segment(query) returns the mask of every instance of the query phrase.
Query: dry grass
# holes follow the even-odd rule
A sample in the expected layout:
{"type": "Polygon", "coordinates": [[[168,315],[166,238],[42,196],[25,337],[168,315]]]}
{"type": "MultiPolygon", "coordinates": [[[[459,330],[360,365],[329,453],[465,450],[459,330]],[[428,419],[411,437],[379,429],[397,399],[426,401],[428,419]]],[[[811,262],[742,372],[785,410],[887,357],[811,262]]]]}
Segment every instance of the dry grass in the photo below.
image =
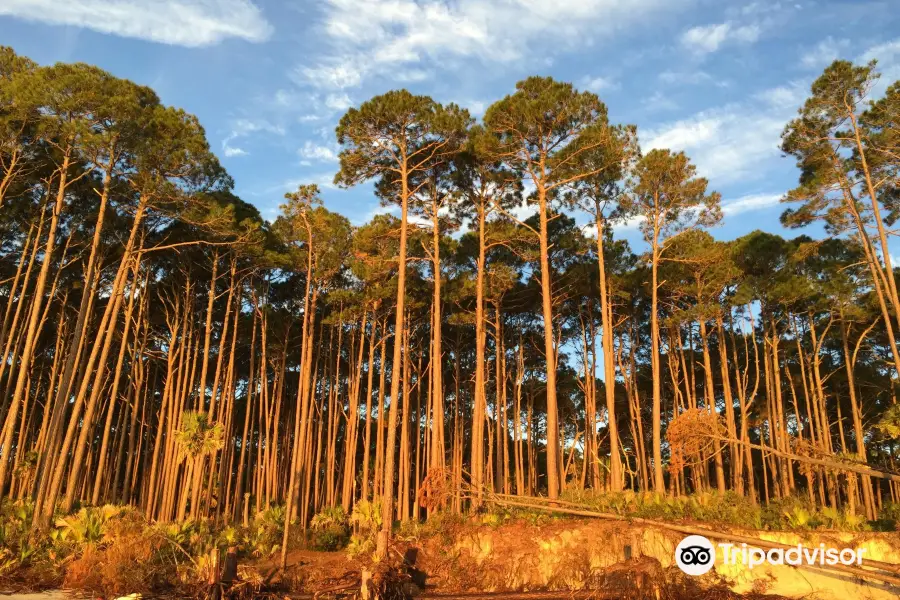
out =
{"type": "Polygon", "coordinates": [[[105,595],[117,596],[136,592],[145,594],[169,587],[176,575],[174,563],[160,559],[159,552],[162,545],[159,541],[140,536],[116,537],[112,542],[101,547],[90,545],[86,546],[84,551],[67,567],[64,584],[66,588],[84,590],[105,595]]]}

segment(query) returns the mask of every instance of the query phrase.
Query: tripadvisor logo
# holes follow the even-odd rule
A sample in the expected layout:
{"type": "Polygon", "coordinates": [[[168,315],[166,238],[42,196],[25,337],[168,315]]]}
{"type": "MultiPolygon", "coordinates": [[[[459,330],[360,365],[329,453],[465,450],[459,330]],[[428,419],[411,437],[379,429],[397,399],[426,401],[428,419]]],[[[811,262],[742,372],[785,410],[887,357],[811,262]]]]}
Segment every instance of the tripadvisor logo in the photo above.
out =
{"type": "Polygon", "coordinates": [[[676,548],[675,553],[675,559],[678,566],[682,571],[689,575],[697,576],[705,574],[713,567],[715,560],[715,549],[710,541],[705,537],[698,535],[692,535],[683,539],[676,548]]]}
{"type": "MultiPolygon", "coordinates": [[[[818,566],[835,565],[861,565],[866,548],[853,549],[849,548],[827,548],[823,543],[816,547],[807,547],[801,544],[787,548],[773,548],[768,550],[743,544],[739,546],[729,543],[719,543],[723,565],[732,565],[743,564],[749,569],[765,564],[798,566],[803,565],[818,566]]],[[[675,549],[675,560],[679,568],[686,574],[697,576],[707,573],[714,565],[716,557],[715,547],[705,536],[691,535],[682,540],[675,549]]]]}

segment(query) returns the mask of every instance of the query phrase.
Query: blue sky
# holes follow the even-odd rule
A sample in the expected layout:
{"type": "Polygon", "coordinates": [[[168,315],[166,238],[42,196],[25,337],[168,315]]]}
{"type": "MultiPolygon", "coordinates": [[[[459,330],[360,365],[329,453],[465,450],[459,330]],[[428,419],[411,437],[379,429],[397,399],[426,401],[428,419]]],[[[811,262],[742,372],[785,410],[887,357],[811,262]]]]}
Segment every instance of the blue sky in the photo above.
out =
{"type": "MultiPolygon", "coordinates": [[[[381,210],[367,185],[344,191],[331,185],[337,162],[334,126],[346,108],[392,88],[404,87],[443,102],[457,102],[479,117],[490,103],[513,91],[515,82],[532,74],[549,75],[597,92],[608,105],[612,121],[637,124],[643,148],[669,147],[686,151],[724,199],[725,221],[714,233],[727,240],[757,228],[780,232],[778,199],[797,180],[793,162],[778,153],[779,134],[805,97],[810,82],[833,58],[878,59],[884,76],[878,90],[900,77],[900,1],[802,0],[787,2],[740,0],[230,0],[0,0],[0,42],[41,63],[84,61],[154,88],[165,102],[198,115],[217,154],[236,181],[236,193],[257,205],[266,218],[273,218],[284,193],[303,183],[319,183],[328,208],[344,213],[357,225],[381,210]]],[[[619,235],[634,239],[636,231],[623,226],[619,235]]]]}

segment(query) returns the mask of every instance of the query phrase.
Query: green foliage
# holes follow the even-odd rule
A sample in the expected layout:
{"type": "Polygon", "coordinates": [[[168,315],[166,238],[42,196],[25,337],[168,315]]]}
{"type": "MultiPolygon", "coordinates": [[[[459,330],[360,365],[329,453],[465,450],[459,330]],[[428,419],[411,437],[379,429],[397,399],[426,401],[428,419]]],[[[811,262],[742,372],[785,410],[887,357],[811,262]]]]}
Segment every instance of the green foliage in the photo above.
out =
{"type": "Polygon", "coordinates": [[[900,503],[892,502],[885,502],[876,520],[873,525],[875,530],[884,531],[896,531],[900,530],[900,503]]]}
{"type": "Polygon", "coordinates": [[[439,536],[443,542],[443,545],[448,547],[453,544],[455,533],[467,523],[467,516],[447,511],[432,513],[425,522],[408,521],[401,524],[401,528],[397,535],[401,539],[413,541],[439,536]]]}
{"type": "Polygon", "coordinates": [[[357,531],[379,531],[383,525],[382,516],[381,503],[377,501],[372,502],[368,501],[360,501],[355,504],[350,517],[350,522],[357,531]]]}
{"type": "Polygon", "coordinates": [[[106,534],[107,523],[121,513],[121,508],[113,505],[106,505],[98,508],[90,507],[83,508],[76,514],[67,516],[57,520],[56,525],[60,533],[60,540],[73,542],[79,545],[100,543],[106,534]]]}
{"type": "Polygon", "coordinates": [[[187,520],[180,523],[161,524],[157,526],[157,533],[163,536],[167,543],[176,547],[185,554],[192,556],[197,556],[207,553],[212,549],[218,547],[219,537],[207,521],[187,520]]]}
{"type": "Polygon", "coordinates": [[[380,502],[360,501],[354,505],[350,518],[350,523],[353,528],[354,532],[347,547],[347,553],[352,558],[358,558],[371,554],[375,551],[378,532],[381,530],[383,522],[381,517],[382,511],[380,502]]]}
{"type": "Polygon", "coordinates": [[[812,519],[812,516],[808,510],[802,507],[798,506],[789,511],[784,511],[783,513],[791,528],[796,529],[804,529],[808,528],[812,519]]]}
{"type": "Polygon", "coordinates": [[[337,139],[342,148],[340,155],[340,170],[335,179],[335,183],[348,187],[376,177],[382,177],[379,193],[387,201],[391,201],[391,194],[384,186],[393,187],[402,183],[393,178],[393,170],[399,167],[407,169],[407,174],[420,168],[441,154],[448,158],[453,144],[446,148],[447,139],[454,138],[460,139],[470,120],[468,112],[454,105],[442,106],[429,97],[413,95],[406,90],[394,90],[366,101],[358,108],[351,108],[341,119],[336,130],[337,139]]]}
{"type": "MultiPolygon", "coordinates": [[[[686,496],[673,497],[651,492],[637,493],[627,490],[620,493],[595,494],[589,491],[571,491],[563,495],[565,500],[585,506],[589,506],[592,510],[624,516],[668,520],[679,520],[728,525],[750,529],[781,531],[788,530],[830,529],[857,531],[870,527],[864,517],[826,508],[819,511],[805,499],[790,497],[770,501],[767,505],[755,506],[746,498],[731,491],[722,494],[707,492],[686,496]]],[[[900,518],[900,508],[896,514],[900,518]]]]}
{"type": "Polygon", "coordinates": [[[346,526],[348,522],[348,517],[342,506],[335,506],[331,507],[327,507],[315,515],[310,522],[310,527],[315,530],[323,530],[335,526],[346,526]]]}
{"type": "Polygon", "coordinates": [[[314,185],[299,186],[296,192],[285,194],[287,202],[281,205],[281,212],[271,229],[285,248],[285,255],[280,258],[280,263],[286,267],[300,271],[311,270],[311,276],[314,281],[324,283],[336,276],[344,267],[349,255],[352,238],[352,230],[349,220],[342,215],[328,210],[322,206],[318,187],[314,185]]]}
{"type": "Polygon", "coordinates": [[[346,548],[347,556],[352,559],[358,559],[368,557],[375,561],[376,540],[374,537],[364,536],[353,534],[346,548]]]}
{"type": "Polygon", "coordinates": [[[254,556],[259,557],[269,556],[280,550],[283,537],[285,522],[285,510],[283,506],[277,505],[257,514],[245,535],[245,550],[254,556]]]}
{"type": "Polygon", "coordinates": [[[193,411],[185,411],[182,416],[181,427],[174,433],[182,457],[192,459],[210,454],[223,447],[224,426],[220,423],[214,423],[206,415],[193,411]]]}
{"type": "Polygon", "coordinates": [[[481,515],[481,524],[490,527],[498,527],[503,524],[503,515],[495,512],[488,512],[481,515]]]}
{"type": "Polygon", "coordinates": [[[516,92],[495,103],[487,110],[484,118],[485,128],[498,139],[493,152],[518,173],[531,173],[534,183],[549,190],[563,181],[577,181],[592,172],[587,160],[597,148],[606,144],[605,138],[608,134],[607,108],[594,93],[577,91],[572,84],[556,81],[549,77],[533,76],[516,83],[516,92]],[[541,169],[532,168],[541,163],[541,169]]]}
{"type": "Polygon", "coordinates": [[[622,200],[623,210],[645,217],[640,226],[645,239],[648,243],[655,244],[679,233],[697,227],[708,227],[714,225],[721,219],[720,196],[717,192],[707,193],[708,180],[696,176],[697,170],[686,154],[665,149],[653,149],[641,158],[634,169],[631,193],[625,195],[622,200]]]}
{"type": "Polygon", "coordinates": [[[29,537],[31,517],[33,513],[33,505],[29,502],[12,502],[4,501],[0,506],[0,577],[30,563],[34,559],[41,548],[39,544],[35,544],[29,537]]]}
{"type": "Polygon", "coordinates": [[[310,542],[313,549],[324,551],[336,551],[346,546],[350,538],[348,517],[342,506],[327,507],[314,516],[309,524],[312,530],[310,542]]]}
{"type": "Polygon", "coordinates": [[[893,404],[885,410],[880,421],[875,426],[882,434],[889,438],[894,439],[900,438],[900,404],[893,404]]]}

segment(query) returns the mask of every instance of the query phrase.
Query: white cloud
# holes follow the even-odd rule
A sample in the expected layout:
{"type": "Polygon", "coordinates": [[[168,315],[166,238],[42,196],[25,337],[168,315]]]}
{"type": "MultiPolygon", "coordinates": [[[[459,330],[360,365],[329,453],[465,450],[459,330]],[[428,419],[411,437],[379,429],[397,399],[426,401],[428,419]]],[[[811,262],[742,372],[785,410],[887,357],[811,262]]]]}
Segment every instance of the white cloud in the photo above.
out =
{"type": "Polygon", "coordinates": [[[652,131],[648,134],[649,140],[646,145],[648,149],[662,148],[683,149],[695,148],[711,141],[719,135],[723,119],[712,116],[705,116],[701,115],[689,120],[679,121],[657,132],[652,131]]]}
{"type": "Polygon", "coordinates": [[[691,72],[679,72],[668,70],[659,74],[658,79],[663,83],[674,85],[695,85],[712,81],[713,79],[711,75],[705,71],[699,70],[691,72]]]}
{"type": "Polygon", "coordinates": [[[235,157],[244,156],[250,154],[245,149],[232,145],[232,141],[260,132],[264,132],[280,136],[285,135],[285,130],[282,126],[274,124],[262,119],[253,120],[253,119],[240,118],[233,121],[231,125],[231,131],[222,141],[222,146],[224,157],[235,157]]]}
{"type": "Polygon", "coordinates": [[[439,63],[443,69],[459,66],[461,60],[475,59],[485,63],[509,63],[537,55],[549,59],[548,53],[583,47],[632,23],[640,22],[661,11],[677,9],[695,2],[691,0],[562,0],[552,3],[541,0],[355,0],[323,0],[322,5],[323,43],[330,46],[328,54],[318,64],[301,66],[296,73],[301,79],[318,88],[343,89],[358,86],[368,77],[381,76],[396,81],[417,81],[431,76],[427,62],[439,63]]]}
{"type": "MultiPolygon", "coordinates": [[[[386,206],[381,204],[376,204],[366,212],[358,212],[353,216],[349,217],[352,224],[356,226],[360,226],[369,223],[378,215],[392,215],[399,219],[401,211],[401,209],[398,205],[392,204],[386,206]]],[[[408,224],[424,229],[431,230],[433,223],[430,219],[421,215],[410,213],[407,217],[408,224]]]]}
{"type": "Polygon", "coordinates": [[[868,49],[858,58],[858,62],[867,62],[874,59],[878,61],[877,69],[881,73],[881,77],[873,87],[871,95],[874,99],[883,95],[889,85],[900,79],[900,37],[892,41],[876,45],[868,49]]]}
{"type": "Polygon", "coordinates": [[[392,73],[392,79],[397,82],[404,83],[413,83],[425,81],[429,79],[433,76],[432,72],[428,70],[415,68],[411,68],[407,69],[401,69],[397,70],[392,73]]]}
{"type": "Polygon", "coordinates": [[[234,147],[229,145],[227,140],[223,142],[223,153],[225,157],[236,157],[243,156],[248,154],[245,150],[239,147],[234,147]]]}
{"type": "Polygon", "coordinates": [[[489,102],[470,98],[451,98],[450,101],[462,108],[468,110],[470,116],[477,118],[482,117],[489,106],[489,102]]]}
{"type": "Polygon", "coordinates": [[[741,197],[735,200],[722,203],[722,211],[727,216],[731,216],[743,213],[766,209],[777,205],[781,202],[782,195],[778,194],[755,194],[741,197]]]}
{"type": "MultiPolygon", "coordinates": [[[[756,194],[744,196],[730,201],[724,201],[721,205],[722,211],[725,217],[731,217],[740,214],[763,210],[779,205],[783,196],[775,194],[756,194]]],[[[637,231],[644,222],[646,217],[636,215],[616,224],[614,229],[632,231],[637,231]]],[[[586,235],[596,237],[596,226],[589,225],[584,228],[586,235]]]]}
{"type": "Polygon", "coordinates": [[[900,60],[900,38],[889,42],[876,45],[868,49],[861,57],[865,60],[869,60],[876,59],[880,62],[892,62],[900,60]]]}
{"type": "Polygon", "coordinates": [[[275,92],[273,99],[273,102],[275,106],[283,108],[289,108],[297,104],[300,99],[296,93],[284,89],[280,89],[275,92]]]}
{"type": "Polygon", "coordinates": [[[701,55],[715,52],[723,45],[727,43],[742,43],[747,44],[755,42],[759,38],[761,31],[758,25],[736,25],[731,22],[701,26],[697,26],[687,30],[683,33],[680,39],[681,44],[695,53],[701,55]]]}
{"type": "Polygon", "coordinates": [[[769,89],[756,94],[754,97],[766,103],[774,109],[798,109],[804,102],[809,94],[809,82],[792,82],[790,84],[769,89]]]}
{"type": "Polygon", "coordinates": [[[801,64],[805,67],[811,69],[819,69],[823,68],[841,56],[849,46],[850,42],[846,39],[836,40],[830,36],[821,41],[813,48],[804,53],[801,58],[801,64]]]}
{"type": "Polygon", "coordinates": [[[587,77],[582,80],[582,87],[590,91],[597,93],[607,90],[614,90],[619,89],[619,84],[611,79],[600,76],[595,77],[587,77]]]}
{"type": "Polygon", "coordinates": [[[265,196],[275,193],[282,193],[296,191],[300,185],[315,184],[322,189],[326,189],[332,192],[342,191],[339,187],[334,184],[334,172],[322,172],[303,176],[302,178],[291,178],[256,192],[254,195],[261,195],[265,196]]]}
{"type": "Polygon", "coordinates": [[[303,147],[298,151],[301,157],[308,160],[323,162],[338,162],[338,157],[337,151],[331,147],[317,144],[311,141],[306,141],[303,147]]]}
{"type": "Polygon", "coordinates": [[[0,4],[0,14],[48,24],[82,27],[104,33],[168,44],[195,47],[212,45],[228,38],[239,38],[254,42],[264,41],[272,34],[272,28],[256,5],[249,0],[3,0],[0,4]]]}
{"type": "Polygon", "coordinates": [[[478,100],[470,100],[472,101],[461,102],[459,103],[462,107],[467,108],[472,116],[479,117],[483,116],[488,106],[487,102],[478,100]]]}
{"type": "Polygon", "coordinates": [[[710,179],[714,187],[724,183],[758,178],[766,174],[765,163],[780,156],[780,137],[785,125],[794,114],[799,104],[786,101],[788,88],[762,91],[749,101],[698,113],[693,116],[644,132],[642,139],[646,140],[642,145],[645,149],[666,148],[685,151],[697,166],[699,174],[710,179]]]}
{"type": "Polygon", "coordinates": [[[654,94],[646,98],[642,99],[641,103],[645,111],[652,112],[657,112],[674,110],[678,107],[677,103],[673,101],[670,97],[659,90],[657,90],[654,94]]]}
{"type": "MultiPolygon", "coordinates": [[[[527,200],[523,199],[520,204],[511,208],[508,213],[518,220],[524,222],[536,214],[538,214],[534,206],[528,204],[527,200]]],[[[534,188],[533,183],[527,182],[525,186],[523,197],[526,198],[534,188]]]]}
{"type": "Polygon", "coordinates": [[[745,15],[751,15],[768,12],[772,10],[777,10],[781,8],[779,3],[775,3],[769,4],[757,2],[753,2],[741,8],[741,13],[745,15]]]}
{"type": "Polygon", "coordinates": [[[353,102],[346,93],[342,93],[338,94],[330,94],[326,96],[324,103],[327,108],[336,112],[342,112],[353,106],[353,102]]]}
{"type": "Polygon", "coordinates": [[[684,32],[681,37],[681,44],[699,52],[714,52],[725,41],[730,26],[726,23],[717,25],[699,26],[690,29],[684,32]]]}
{"type": "Polygon", "coordinates": [[[306,80],[316,88],[339,89],[355,87],[362,83],[363,73],[351,58],[343,61],[332,61],[332,64],[320,65],[316,67],[300,67],[297,71],[300,80],[306,80]]]}
{"type": "MultiPolygon", "coordinates": [[[[279,123],[306,123],[323,122],[338,113],[342,113],[355,104],[349,95],[339,90],[330,92],[314,93],[307,90],[293,89],[279,89],[273,95],[263,96],[258,99],[254,110],[279,123]]],[[[333,130],[329,130],[329,136],[333,135],[333,130]]]]}
{"type": "MultiPolygon", "coordinates": [[[[614,230],[620,230],[637,231],[644,222],[646,220],[644,216],[639,215],[635,215],[623,221],[619,222],[614,225],[614,230]]],[[[592,237],[596,237],[596,227],[594,227],[594,231],[591,233],[592,237]]]]}

